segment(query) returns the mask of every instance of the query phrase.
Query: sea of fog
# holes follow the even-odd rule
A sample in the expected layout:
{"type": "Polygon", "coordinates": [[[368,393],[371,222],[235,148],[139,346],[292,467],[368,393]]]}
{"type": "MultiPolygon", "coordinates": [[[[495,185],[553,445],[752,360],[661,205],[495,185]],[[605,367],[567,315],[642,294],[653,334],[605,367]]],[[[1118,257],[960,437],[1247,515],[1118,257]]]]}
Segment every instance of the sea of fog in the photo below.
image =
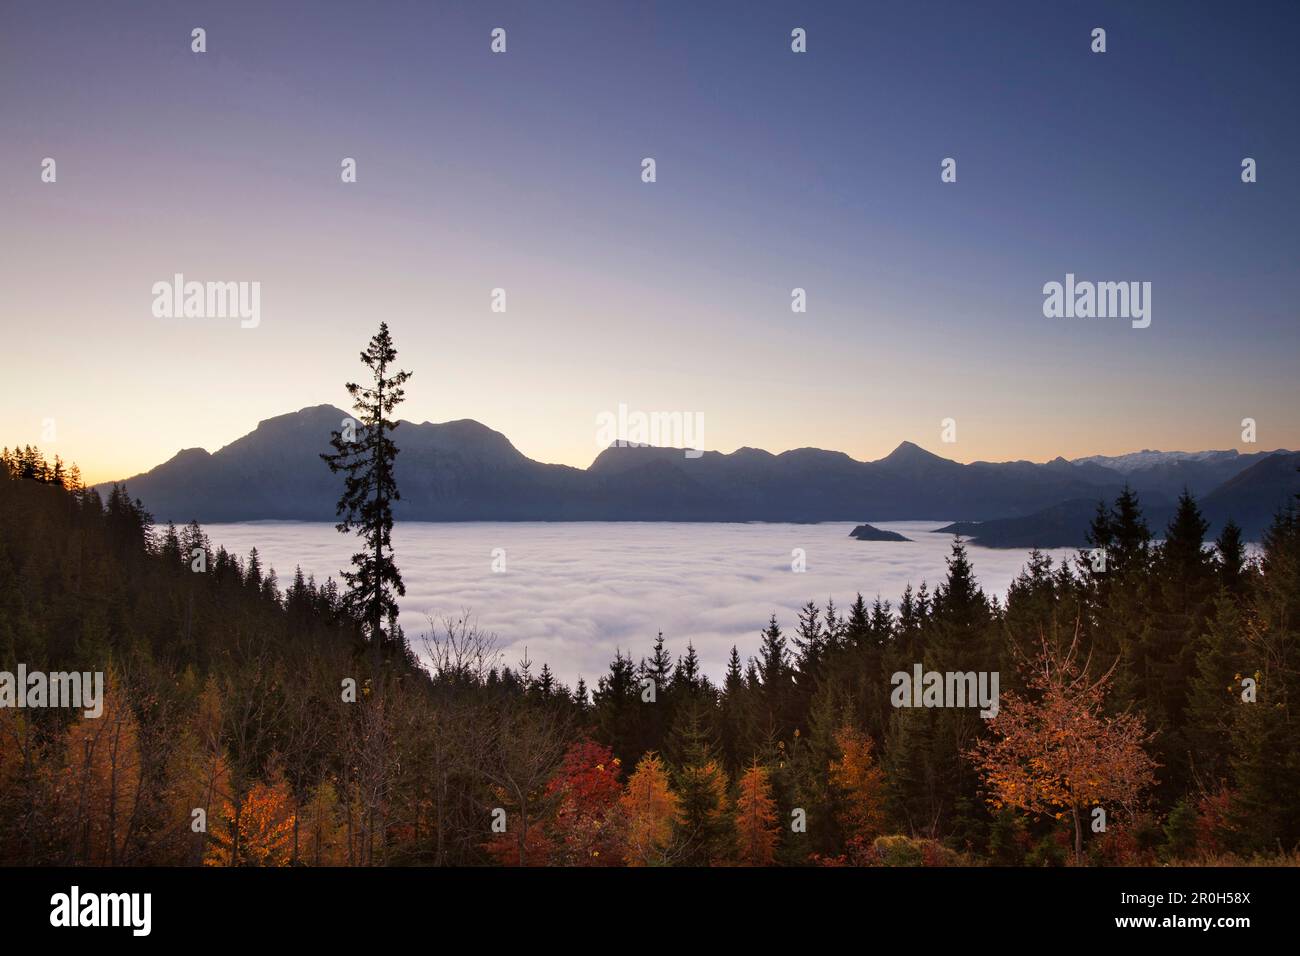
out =
{"type": "MultiPolygon", "coordinates": [[[[944,521],[876,523],[913,539],[907,542],[863,542],[849,537],[853,523],[802,524],[541,522],[399,523],[394,530],[394,547],[407,592],[401,602],[401,623],[413,648],[419,649],[431,615],[436,619],[470,612],[481,628],[496,633],[504,662],[513,665],[527,652],[537,674],[543,661],[570,686],[581,674],[593,688],[618,649],[645,657],[659,631],[675,657],[693,641],[707,674],[720,679],[733,643],[744,659],[757,651],[760,631],[774,611],[783,629],[794,629],[797,609],[810,599],[823,606],[829,596],[844,610],[860,590],[869,601],[877,595],[896,603],[905,586],[942,581],[952,538],[933,533],[944,521]],[[806,553],[806,571],[792,572],[792,551],[797,548],[806,553]],[[494,550],[503,548],[505,572],[493,572],[494,550]]],[[[256,546],[264,567],[275,568],[282,588],[290,584],[296,565],[322,583],[347,565],[359,542],[326,523],[260,521],[206,526],[211,542],[243,557],[256,546]]],[[[1001,598],[1026,561],[1027,552],[967,546],[980,586],[1001,598]]],[[[1074,554],[1073,548],[1048,551],[1056,561],[1074,554]]]]}

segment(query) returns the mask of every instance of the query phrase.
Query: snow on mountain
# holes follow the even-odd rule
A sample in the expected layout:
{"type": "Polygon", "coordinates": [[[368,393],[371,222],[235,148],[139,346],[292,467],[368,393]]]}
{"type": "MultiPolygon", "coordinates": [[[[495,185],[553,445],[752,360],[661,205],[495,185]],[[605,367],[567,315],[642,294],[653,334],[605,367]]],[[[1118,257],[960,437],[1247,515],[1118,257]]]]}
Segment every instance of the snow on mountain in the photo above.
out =
{"type": "Polygon", "coordinates": [[[1074,459],[1073,464],[1094,464],[1109,468],[1126,474],[1154,467],[1181,462],[1197,462],[1228,461],[1236,458],[1240,454],[1235,450],[1214,450],[1195,452],[1148,450],[1116,456],[1097,455],[1074,459]]]}

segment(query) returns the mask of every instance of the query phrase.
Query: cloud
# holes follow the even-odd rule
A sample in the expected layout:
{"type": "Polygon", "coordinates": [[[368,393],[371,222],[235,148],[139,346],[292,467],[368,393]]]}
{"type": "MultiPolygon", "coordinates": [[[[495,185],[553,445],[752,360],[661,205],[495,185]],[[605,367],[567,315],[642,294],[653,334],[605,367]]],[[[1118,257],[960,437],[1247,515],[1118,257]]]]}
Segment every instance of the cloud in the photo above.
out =
{"type": "MultiPolygon", "coordinates": [[[[515,665],[527,651],[535,675],[545,661],[560,680],[572,685],[581,674],[593,688],[619,648],[637,659],[648,654],[659,630],[674,657],[692,641],[710,678],[721,679],[733,643],[744,659],[757,652],[759,633],[773,612],[786,633],[793,629],[798,609],[810,599],[823,607],[829,597],[845,612],[859,590],[870,601],[877,595],[896,603],[906,585],[935,584],[944,578],[951,537],[930,533],[944,522],[876,523],[913,539],[908,542],[863,542],[847,537],[854,524],[540,523],[399,523],[394,532],[396,556],[408,593],[401,601],[401,624],[417,651],[430,614],[436,619],[469,611],[483,628],[496,634],[506,664],[515,665]],[[790,568],[792,548],[804,548],[808,571],[794,574],[790,568]],[[506,573],[492,573],[492,550],[506,549],[506,573]]],[[[320,583],[346,565],[356,543],[326,523],[252,522],[208,527],[213,542],[243,556],[256,545],[264,565],[273,566],[284,584],[297,564],[320,583]]],[[[986,592],[1000,596],[1026,563],[1026,552],[968,547],[976,575],[986,592]]],[[[1049,551],[1056,560],[1072,549],[1049,551]]]]}

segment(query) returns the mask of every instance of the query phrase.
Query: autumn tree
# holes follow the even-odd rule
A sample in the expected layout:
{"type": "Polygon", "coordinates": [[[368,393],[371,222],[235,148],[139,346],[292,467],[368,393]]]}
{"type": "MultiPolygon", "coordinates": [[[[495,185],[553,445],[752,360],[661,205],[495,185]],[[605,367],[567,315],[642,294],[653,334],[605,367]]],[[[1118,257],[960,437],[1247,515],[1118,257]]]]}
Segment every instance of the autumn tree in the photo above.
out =
{"type": "Polygon", "coordinates": [[[609,748],[589,740],[583,740],[569,747],[559,768],[547,785],[547,794],[555,807],[551,824],[552,864],[575,866],[601,866],[617,864],[621,837],[618,807],[623,790],[620,761],[609,748]]]}
{"type": "Polygon", "coordinates": [[[106,675],[103,693],[103,713],[97,718],[78,717],[67,732],[64,786],[70,799],[65,806],[70,815],[66,832],[72,858],[83,864],[115,866],[130,862],[127,854],[129,838],[136,832],[138,807],[142,794],[144,768],[140,752],[140,730],[124,680],[111,667],[106,675]]]}
{"type": "Polygon", "coordinates": [[[222,724],[221,699],[215,680],[210,678],[199,696],[197,710],[192,719],[182,726],[168,759],[164,797],[164,807],[167,842],[175,863],[197,865],[202,862],[206,849],[207,821],[216,816],[219,806],[231,798],[229,772],[221,736],[222,724]],[[200,820],[204,823],[200,828],[194,825],[200,820]]]}
{"type": "Polygon", "coordinates": [[[884,804],[884,774],[873,758],[874,745],[871,737],[846,724],[835,733],[835,743],[843,756],[829,764],[829,781],[838,803],[837,817],[848,844],[864,845],[883,831],[885,823],[884,804]]]}
{"type": "Polygon", "coordinates": [[[217,815],[204,864],[210,866],[250,866],[269,867],[288,866],[292,860],[294,823],[297,812],[287,780],[277,766],[266,781],[258,780],[237,807],[230,801],[225,801],[217,815]]]}
{"type": "Polygon", "coordinates": [[[755,761],[740,778],[734,816],[736,835],[737,858],[742,865],[755,866],[773,865],[779,830],[776,807],[767,770],[755,761]]]}
{"type": "Polygon", "coordinates": [[[1089,661],[1078,663],[1078,628],[1074,639],[1063,654],[1044,638],[1042,652],[1024,673],[1026,695],[1010,692],[1003,696],[998,714],[988,721],[992,737],[980,740],[967,753],[989,788],[985,798],[993,808],[1014,807],[1036,814],[1071,815],[1075,829],[1075,860],[1082,860],[1082,817],[1089,807],[1121,807],[1132,813],[1144,792],[1155,784],[1155,764],[1142,748],[1151,741],[1143,716],[1127,713],[1110,716],[1105,713],[1107,691],[1114,667],[1094,681],[1089,675],[1089,661]]]}
{"type": "Polygon", "coordinates": [[[620,799],[620,807],[625,819],[625,859],[629,866],[662,865],[672,862],[678,851],[673,838],[680,811],[678,795],[671,789],[667,771],[658,755],[651,753],[644,756],[638,764],[620,799]]]}

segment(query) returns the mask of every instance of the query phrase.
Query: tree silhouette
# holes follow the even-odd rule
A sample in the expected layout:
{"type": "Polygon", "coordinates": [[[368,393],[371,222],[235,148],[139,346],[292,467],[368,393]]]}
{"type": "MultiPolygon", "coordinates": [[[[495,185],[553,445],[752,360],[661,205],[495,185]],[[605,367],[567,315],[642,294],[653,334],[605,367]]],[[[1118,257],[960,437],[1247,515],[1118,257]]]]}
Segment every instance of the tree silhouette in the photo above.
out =
{"type": "Polygon", "coordinates": [[[361,426],[354,435],[343,429],[333,432],[330,441],[335,453],[320,455],[333,472],[345,473],[345,488],[337,506],[339,532],[355,531],[365,540],[365,549],[354,554],[351,561],[356,570],[342,572],[348,587],[343,599],[345,605],[362,623],[368,633],[376,666],[385,640],[394,641],[397,633],[384,634],[383,621],[390,620],[390,631],[395,632],[397,605],[394,595],[405,596],[405,588],[392,556],[391,533],[393,522],[392,504],[400,498],[392,467],[399,450],[389,436],[399,424],[388,417],[404,398],[403,385],[412,373],[389,370],[397,356],[386,322],[382,324],[359,358],[372,374],[373,383],[367,387],[353,382],[346,385],[361,426]]]}

